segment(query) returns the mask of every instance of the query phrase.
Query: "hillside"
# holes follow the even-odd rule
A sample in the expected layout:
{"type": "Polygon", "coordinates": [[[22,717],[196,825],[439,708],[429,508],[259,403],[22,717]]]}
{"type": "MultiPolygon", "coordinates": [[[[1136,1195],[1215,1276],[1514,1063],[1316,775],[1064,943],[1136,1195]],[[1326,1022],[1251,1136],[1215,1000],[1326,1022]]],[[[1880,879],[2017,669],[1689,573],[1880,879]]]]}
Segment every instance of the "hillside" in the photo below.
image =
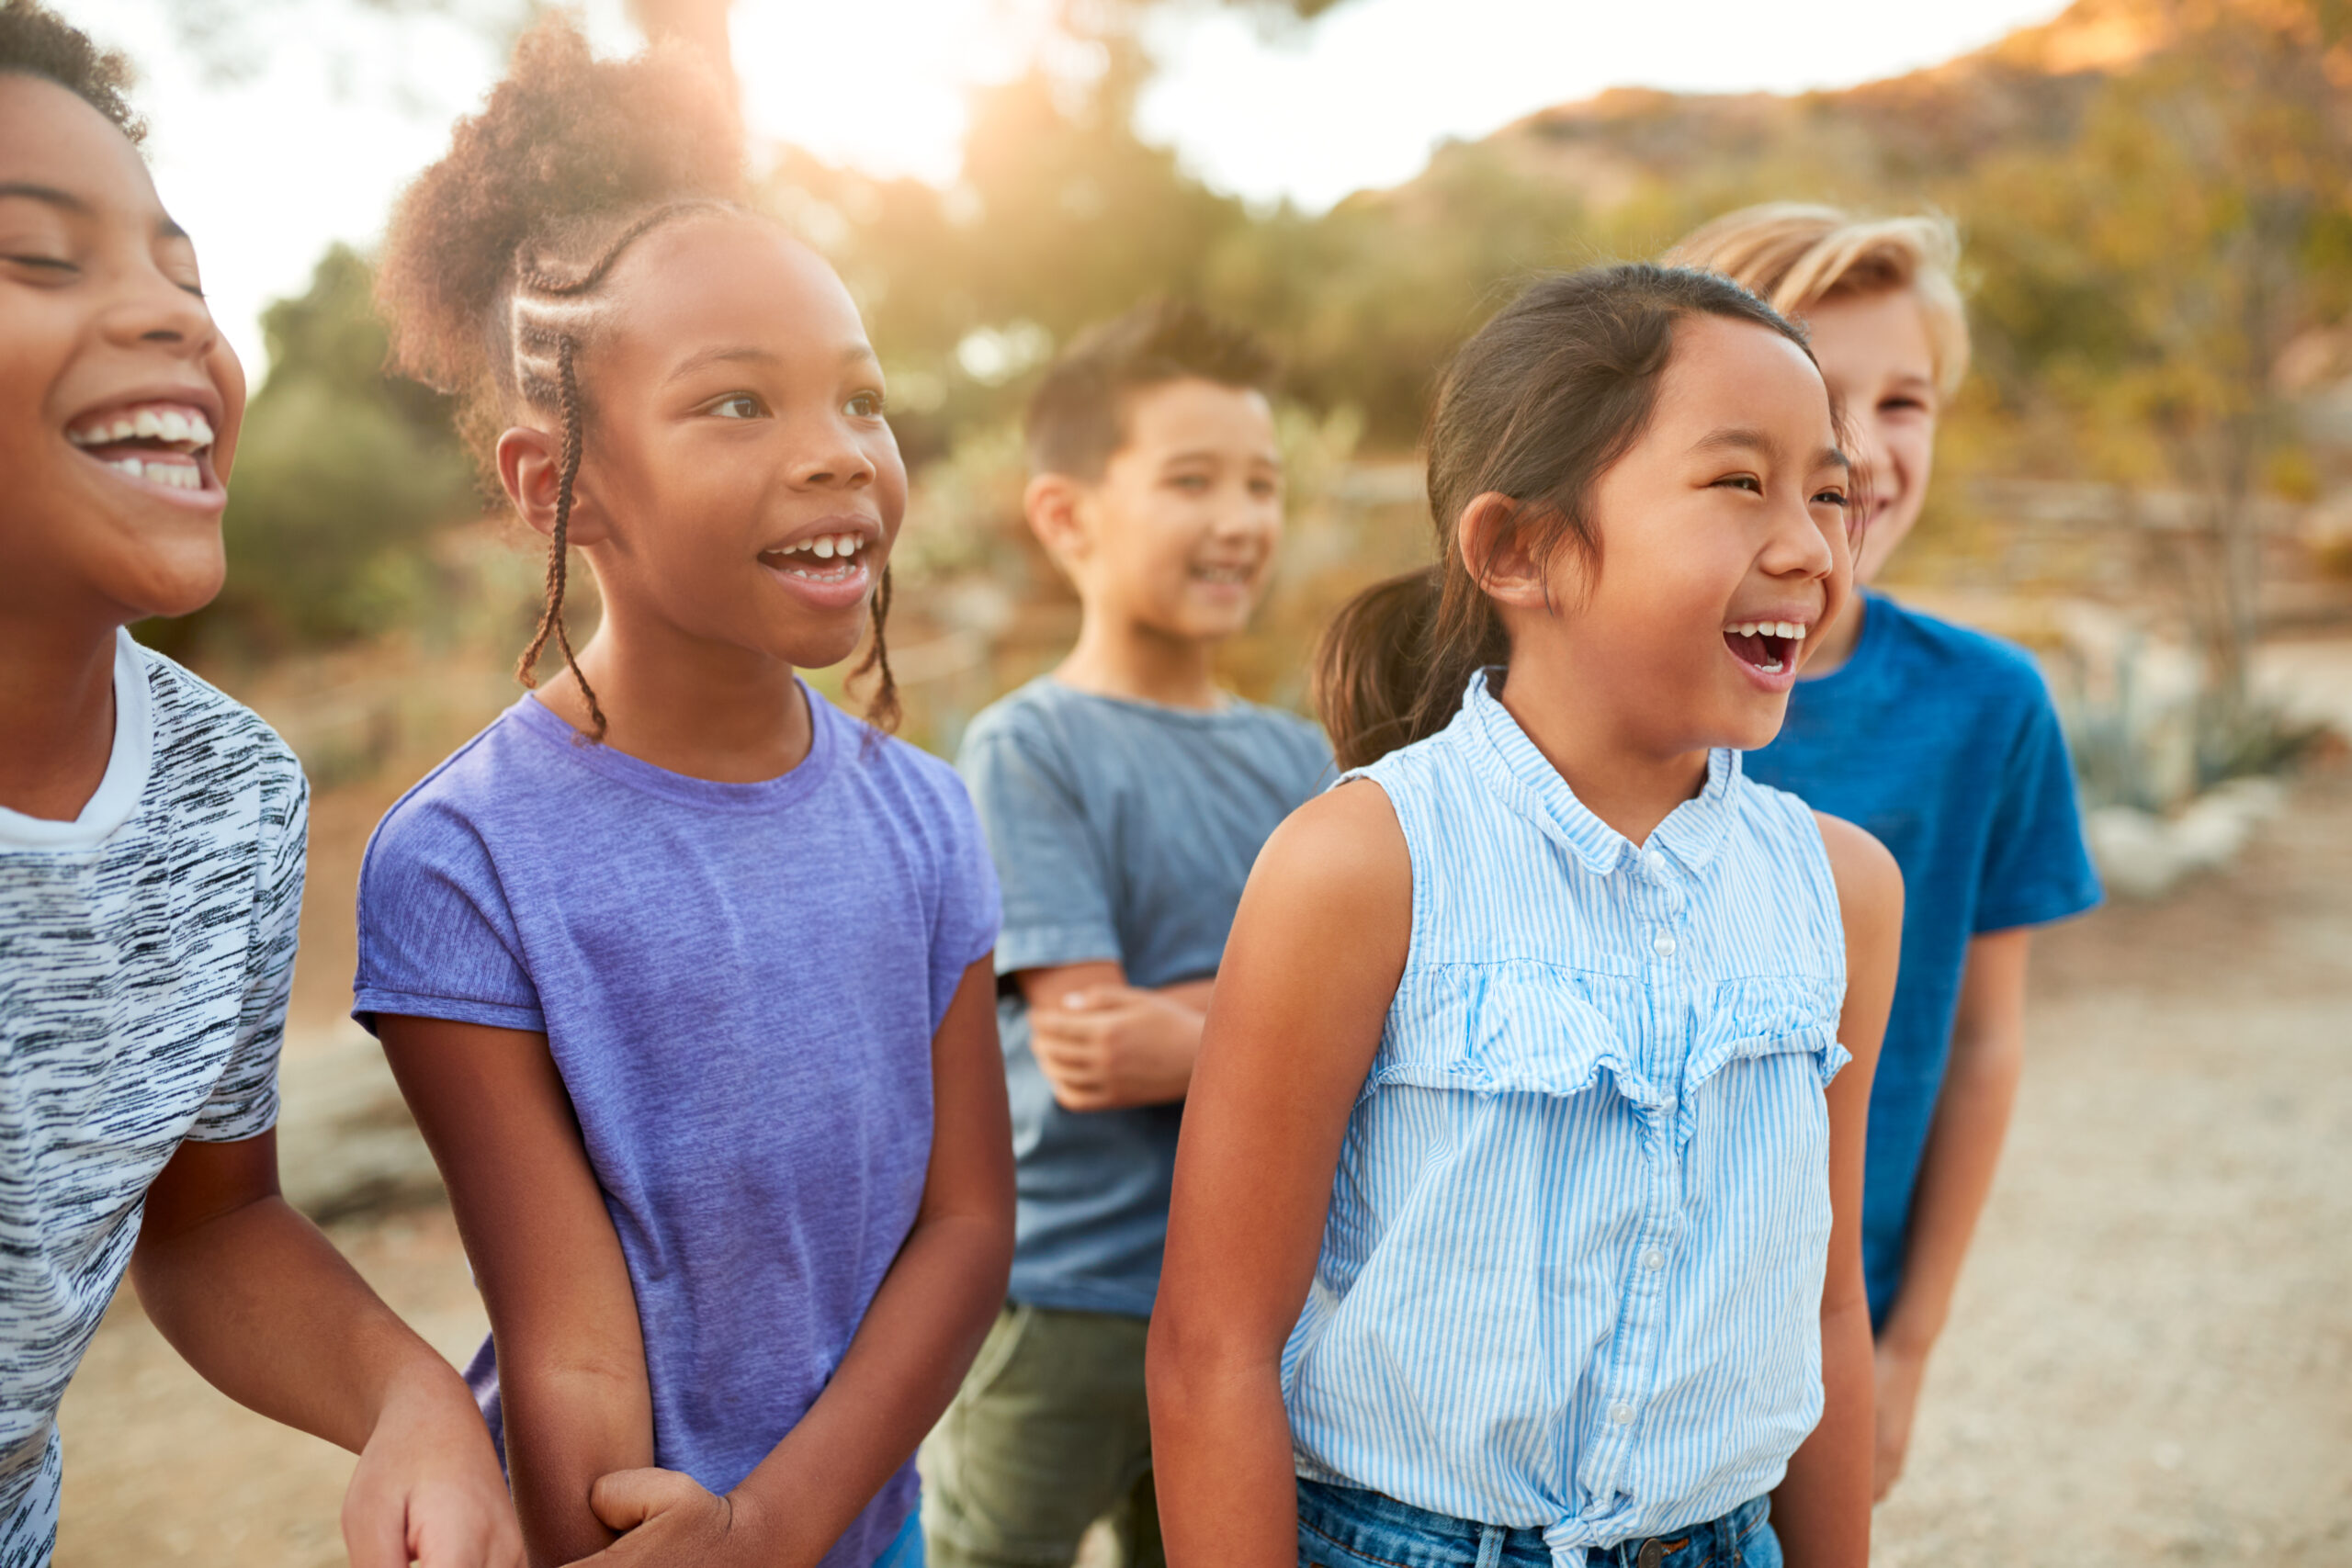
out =
{"type": "MultiPolygon", "coordinates": [[[[2169,59],[2183,40],[2211,35],[2287,35],[2315,44],[2324,33],[2319,5],[2289,0],[2082,0],[2049,23],[2018,30],[1985,49],[1932,67],[1842,90],[1795,95],[1697,95],[1624,87],[1528,115],[1481,141],[1444,147],[1414,182],[1357,199],[1409,214],[1428,209],[1430,193],[1454,182],[1465,162],[1476,162],[1574,196],[1589,209],[1607,213],[1642,197],[1654,181],[1671,182],[1703,206],[1723,205],[1759,189],[1855,200],[1945,186],[1990,156],[2064,149],[2078,138],[2103,86],[2169,59]]],[[[2352,49],[2338,37],[2329,55],[2335,87],[2352,86],[2352,49]]]]}

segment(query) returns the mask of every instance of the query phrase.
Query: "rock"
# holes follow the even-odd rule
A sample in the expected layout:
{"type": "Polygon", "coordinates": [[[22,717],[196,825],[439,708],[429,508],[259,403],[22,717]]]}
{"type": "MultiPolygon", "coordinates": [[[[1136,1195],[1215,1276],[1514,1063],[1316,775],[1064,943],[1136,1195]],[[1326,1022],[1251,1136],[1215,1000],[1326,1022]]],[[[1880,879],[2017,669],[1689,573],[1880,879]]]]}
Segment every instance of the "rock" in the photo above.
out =
{"type": "Polygon", "coordinates": [[[326,1041],[302,1040],[281,1059],[278,1142],[281,1183],[288,1201],[320,1224],[439,1203],[446,1197],[441,1179],[377,1043],[355,1027],[326,1041]]]}

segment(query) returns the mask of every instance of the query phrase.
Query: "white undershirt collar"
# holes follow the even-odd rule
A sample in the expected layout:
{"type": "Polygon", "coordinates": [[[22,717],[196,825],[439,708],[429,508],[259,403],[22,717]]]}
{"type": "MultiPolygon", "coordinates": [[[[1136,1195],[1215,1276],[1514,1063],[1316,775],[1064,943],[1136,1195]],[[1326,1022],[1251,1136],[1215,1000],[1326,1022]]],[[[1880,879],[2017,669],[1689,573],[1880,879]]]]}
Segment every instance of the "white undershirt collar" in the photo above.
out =
{"type": "Polygon", "coordinates": [[[96,789],[74,821],[37,818],[0,807],[0,848],[69,850],[94,848],[122,826],[137,808],[150,777],[153,747],[153,716],[143,654],[126,628],[119,628],[114,670],[115,732],[106,772],[96,789]]]}

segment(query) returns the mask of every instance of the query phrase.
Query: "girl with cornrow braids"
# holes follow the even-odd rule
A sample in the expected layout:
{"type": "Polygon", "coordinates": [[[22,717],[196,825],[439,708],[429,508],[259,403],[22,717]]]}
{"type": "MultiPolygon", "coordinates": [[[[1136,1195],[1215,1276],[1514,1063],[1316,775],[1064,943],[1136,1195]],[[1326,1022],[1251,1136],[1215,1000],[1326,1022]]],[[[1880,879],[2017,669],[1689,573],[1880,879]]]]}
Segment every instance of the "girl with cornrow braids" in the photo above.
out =
{"type": "Polygon", "coordinates": [[[738,135],[718,87],[682,56],[598,62],[571,24],[550,20],[522,40],[508,77],[404,198],[389,234],[379,287],[401,368],[458,395],[466,430],[525,523],[548,537],[547,602],[518,672],[526,683],[550,641],[562,667],[415,787],[379,827],[363,870],[355,1015],[377,1032],[445,1177],[492,1329],[467,1374],[499,1439],[532,1562],[861,1567],[920,1562],[913,1450],[948,1402],[1001,1302],[1012,1237],[1010,1138],[992,1006],[998,894],[979,827],[952,771],[885,733],[896,706],[881,636],[906,483],[861,318],[831,267],[743,202],[738,135]],[[795,673],[847,659],[865,637],[877,686],[864,723],[838,712],[795,673]],[[601,624],[576,648],[564,615],[570,554],[578,551],[601,590],[601,624]]]}

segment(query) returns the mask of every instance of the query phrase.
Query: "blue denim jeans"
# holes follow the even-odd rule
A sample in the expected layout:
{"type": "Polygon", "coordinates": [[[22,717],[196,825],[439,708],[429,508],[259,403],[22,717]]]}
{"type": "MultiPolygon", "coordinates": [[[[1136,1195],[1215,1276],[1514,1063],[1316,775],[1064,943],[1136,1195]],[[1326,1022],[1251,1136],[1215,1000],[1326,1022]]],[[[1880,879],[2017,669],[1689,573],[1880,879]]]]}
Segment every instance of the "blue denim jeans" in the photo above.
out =
{"type": "MultiPolygon", "coordinates": [[[[1552,1556],[1539,1529],[1489,1525],[1432,1513],[1374,1492],[1328,1485],[1302,1479],[1298,1483],[1300,1568],[1550,1568],[1552,1556]]],[[[1712,1521],[1691,1526],[1654,1540],[1634,1540],[1588,1551],[1588,1568],[1782,1568],[1782,1556],[1769,1520],[1769,1500],[1760,1496],[1712,1521]]]]}

